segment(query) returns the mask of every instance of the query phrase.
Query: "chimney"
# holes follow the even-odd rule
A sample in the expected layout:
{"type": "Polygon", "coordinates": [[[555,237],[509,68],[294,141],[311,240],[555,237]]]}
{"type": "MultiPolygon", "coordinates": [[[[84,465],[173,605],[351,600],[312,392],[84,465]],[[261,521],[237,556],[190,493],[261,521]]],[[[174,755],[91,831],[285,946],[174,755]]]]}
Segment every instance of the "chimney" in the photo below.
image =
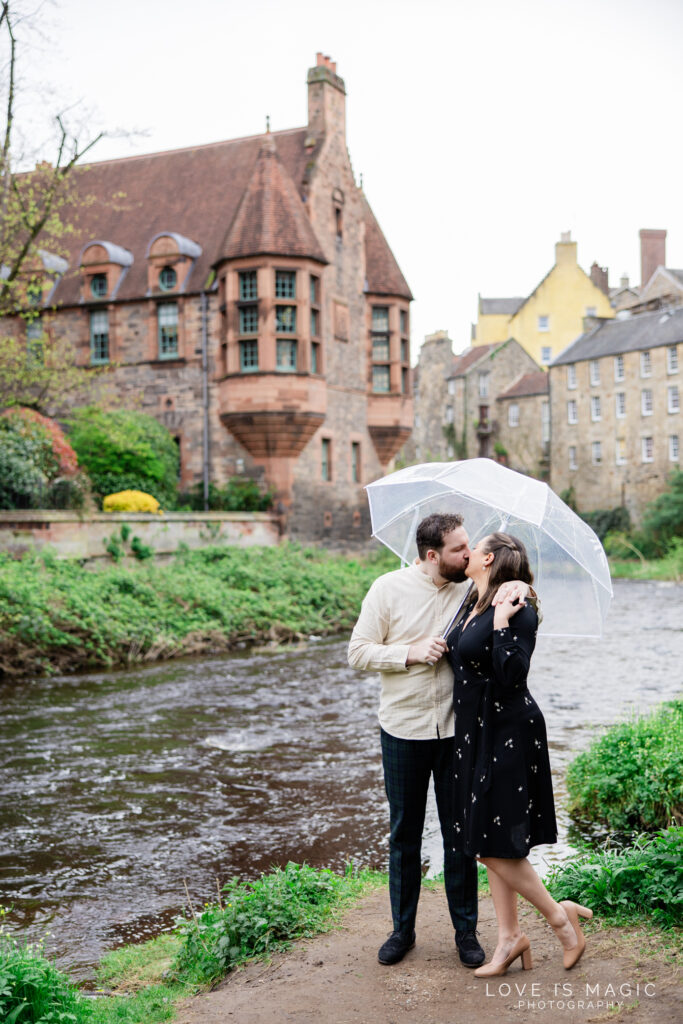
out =
{"type": "Polygon", "coordinates": [[[628,274],[624,273],[620,279],[620,289],[629,289],[630,283],[628,274]]]}
{"type": "Polygon", "coordinates": [[[555,246],[555,265],[570,265],[577,263],[577,243],[571,240],[571,232],[561,232],[560,240],[555,246]]]}
{"type": "Polygon", "coordinates": [[[309,69],[307,77],[308,91],[308,128],[309,136],[317,141],[323,136],[338,133],[345,141],[345,85],[343,80],[336,72],[336,63],[319,51],[316,55],[316,66],[309,69]]]}
{"type": "Polygon", "coordinates": [[[591,280],[605,295],[609,297],[608,268],[606,267],[600,267],[595,261],[591,267],[590,276],[591,280]]]}
{"type": "Polygon", "coordinates": [[[639,233],[641,248],[641,289],[647,283],[658,266],[665,266],[665,246],[667,231],[655,229],[641,229],[639,233]]]}

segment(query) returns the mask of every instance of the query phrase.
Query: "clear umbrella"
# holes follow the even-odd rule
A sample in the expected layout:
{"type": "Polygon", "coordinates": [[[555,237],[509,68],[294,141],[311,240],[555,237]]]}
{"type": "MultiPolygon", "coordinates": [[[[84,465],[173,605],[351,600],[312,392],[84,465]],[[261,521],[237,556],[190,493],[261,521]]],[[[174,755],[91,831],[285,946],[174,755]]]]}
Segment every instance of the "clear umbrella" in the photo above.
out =
{"type": "Polygon", "coordinates": [[[404,468],[367,486],[373,534],[405,562],[411,561],[417,554],[415,534],[418,523],[433,512],[462,513],[472,545],[492,531],[502,530],[520,538],[527,548],[534,577],[534,586],[542,602],[543,620],[538,632],[547,636],[600,637],[612,594],[609,566],[602,545],[593,530],[544,483],[482,458],[446,463],[428,463],[404,468]]]}

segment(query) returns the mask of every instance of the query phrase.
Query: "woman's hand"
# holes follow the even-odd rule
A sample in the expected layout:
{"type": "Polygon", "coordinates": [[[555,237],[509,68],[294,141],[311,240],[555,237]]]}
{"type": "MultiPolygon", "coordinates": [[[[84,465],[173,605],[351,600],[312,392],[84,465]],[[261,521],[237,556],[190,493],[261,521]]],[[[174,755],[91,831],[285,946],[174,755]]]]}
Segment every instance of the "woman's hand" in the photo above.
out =
{"type": "MultiPolygon", "coordinates": [[[[499,600],[495,608],[493,625],[494,629],[500,629],[505,628],[509,625],[509,621],[524,605],[524,601],[515,597],[513,591],[499,599],[500,589],[496,596],[499,600]]],[[[527,586],[523,583],[522,586],[527,586]]]]}

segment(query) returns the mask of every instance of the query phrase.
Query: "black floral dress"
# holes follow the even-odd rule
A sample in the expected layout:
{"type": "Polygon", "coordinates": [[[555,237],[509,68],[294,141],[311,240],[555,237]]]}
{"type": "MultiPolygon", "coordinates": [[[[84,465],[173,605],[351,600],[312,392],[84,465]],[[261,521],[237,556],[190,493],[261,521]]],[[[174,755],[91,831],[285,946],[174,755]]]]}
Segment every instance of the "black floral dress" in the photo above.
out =
{"type": "Polygon", "coordinates": [[[526,684],[530,661],[535,645],[538,620],[534,609],[527,604],[514,615],[506,629],[493,629],[493,605],[465,625],[467,614],[448,636],[449,657],[454,672],[455,750],[455,847],[472,856],[523,858],[534,845],[558,841],[545,721],[526,684]]]}

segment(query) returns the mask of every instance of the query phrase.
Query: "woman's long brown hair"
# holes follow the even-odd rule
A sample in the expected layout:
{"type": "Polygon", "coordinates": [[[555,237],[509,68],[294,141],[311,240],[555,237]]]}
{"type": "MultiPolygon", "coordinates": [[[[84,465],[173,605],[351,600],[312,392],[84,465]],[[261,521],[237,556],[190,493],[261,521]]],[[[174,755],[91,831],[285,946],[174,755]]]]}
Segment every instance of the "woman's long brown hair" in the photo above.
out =
{"type": "Polygon", "coordinates": [[[518,580],[529,584],[533,584],[533,574],[530,568],[526,549],[522,541],[511,535],[496,531],[485,538],[483,544],[483,552],[495,554],[489,570],[486,589],[480,598],[475,590],[477,614],[482,614],[491,604],[493,597],[502,583],[518,580]]]}

